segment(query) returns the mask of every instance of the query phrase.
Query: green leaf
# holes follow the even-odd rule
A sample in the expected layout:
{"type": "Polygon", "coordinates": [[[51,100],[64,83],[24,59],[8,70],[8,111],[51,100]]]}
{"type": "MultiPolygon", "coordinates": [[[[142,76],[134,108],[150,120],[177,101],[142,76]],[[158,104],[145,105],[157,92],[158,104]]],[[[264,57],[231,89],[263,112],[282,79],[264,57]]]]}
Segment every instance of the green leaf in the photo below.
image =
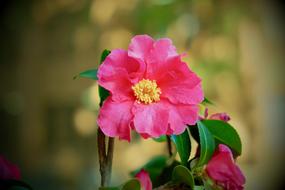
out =
{"type": "Polygon", "coordinates": [[[176,166],[181,165],[181,163],[175,160],[174,160],[172,164],[171,165],[167,165],[163,170],[156,180],[152,182],[153,184],[153,188],[158,187],[169,182],[172,178],[172,174],[173,170],[176,166]]]}
{"type": "Polygon", "coordinates": [[[120,190],[120,188],[118,187],[99,187],[99,190],[120,190]]]}
{"type": "Polygon", "coordinates": [[[199,160],[197,166],[202,166],[207,163],[210,159],[214,152],[215,147],[215,143],[214,139],[212,135],[204,124],[200,121],[198,121],[197,124],[199,133],[200,141],[200,155],[199,160]]]}
{"type": "Polygon", "coordinates": [[[99,102],[100,108],[102,106],[104,101],[106,100],[110,93],[109,92],[109,91],[104,88],[100,86],[98,88],[99,91],[100,103],[99,102]]]}
{"type": "Polygon", "coordinates": [[[87,70],[83,72],[82,72],[79,74],[73,77],[74,80],[80,77],[82,78],[86,78],[94,80],[98,80],[97,75],[97,69],[89,69],[91,70],[87,70]]]}
{"type": "Polygon", "coordinates": [[[194,179],[192,174],[189,169],[184,166],[180,165],[179,165],[175,167],[172,174],[172,178],[173,182],[178,183],[184,183],[190,186],[192,190],[194,187],[194,179]]]}
{"type": "Polygon", "coordinates": [[[239,155],[241,155],[242,150],[242,146],[240,138],[237,132],[230,124],[223,121],[217,120],[205,120],[201,121],[208,129],[216,140],[220,143],[224,144],[230,147],[234,152],[234,154],[239,155]]]}
{"type": "Polygon", "coordinates": [[[183,165],[187,165],[187,162],[189,158],[191,151],[191,143],[189,134],[187,128],[186,128],[184,132],[182,134],[178,135],[171,135],[171,138],[174,143],[176,146],[177,151],[180,157],[181,161],[183,165]]]}
{"type": "MultiPolygon", "coordinates": [[[[104,101],[106,100],[109,95],[109,91],[104,88],[100,86],[99,85],[99,90],[100,104],[99,102],[100,107],[102,106],[104,101]]],[[[101,55],[100,64],[102,64],[102,63],[111,52],[110,50],[105,49],[102,53],[101,55]]]]}
{"type": "Polygon", "coordinates": [[[167,139],[166,135],[163,135],[157,138],[153,138],[154,141],[159,142],[165,142],[167,139]]]}
{"type": "Polygon", "coordinates": [[[202,104],[207,104],[214,105],[214,103],[207,98],[205,96],[204,99],[202,102],[202,104]]]}
{"type": "Polygon", "coordinates": [[[152,182],[156,181],[159,176],[162,172],[165,167],[166,167],[168,158],[165,156],[157,156],[151,159],[151,160],[141,167],[135,170],[130,173],[133,177],[142,169],[146,170],[149,174],[152,182]]]}
{"type": "Polygon", "coordinates": [[[140,182],[136,179],[132,179],[128,181],[122,186],[121,190],[139,190],[141,189],[140,182]]]}
{"type": "Polygon", "coordinates": [[[32,187],[25,182],[24,181],[16,180],[2,180],[1,178],[0,183],[0,187],[4,188],[5,189],[9,189],[13,187],[22,187],[26,189],[32,190],[32,187]]]}
{"type": "Polygon", "coordinates": [[[102,63],[111,52],[110,50],[105,49],[102,53],[101,55],[100,64],[102,63]]]}
{"type": "MultiPolygon", "coordinates": [[[[94,80],[98,80],[97,73],[98,70],[96,69],[92,69],[84,71],[73,77],[73,79],[76,79],[80,77],[82,78],[86,78],[94,80]]],[[[106,49],[102,52],[100,60],[100,65],[105,59],[111,52],[112,51],[106,49]]]]}
{"type": "Polygon", "coordinates": [[[205,190],[220,190],[220,189],[212,180],[208,178],[209,179],[203,179],[203,182],[205,190]]]}

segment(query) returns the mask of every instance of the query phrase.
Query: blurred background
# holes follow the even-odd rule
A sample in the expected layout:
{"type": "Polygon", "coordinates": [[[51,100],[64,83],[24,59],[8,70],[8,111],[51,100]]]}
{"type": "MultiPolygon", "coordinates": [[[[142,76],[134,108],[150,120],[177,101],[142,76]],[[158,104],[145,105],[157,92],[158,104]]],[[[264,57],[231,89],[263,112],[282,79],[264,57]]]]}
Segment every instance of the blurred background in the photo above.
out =
{"type": "MultiPolygon", "coordinates": [[[[170,37],[180,53],[186,52],[188,56],[184,58],[192,69],[203,78],[203,86],[206,96],[217,105],[209,107],[210,112],[227,112],[232,118],[231,124],[236,127],[241,136],[243,144],[243,154],[238,161],[247,178],[246,190],[281,189],[283,162],[285,157],[284,140],[285,107],[284,72],[283,66],[284,54],[284,43],[281,4],[273,1],[243,0],[237,1],[221,0],[38,0],[1,0],[0,7],[0,147],[0,153],[20,167],[23,179],[32,185],[35,190],[93,190],[100,183],[96,142],[96,119],[98,111],[98,95],[96,82],[86,79],[72,80],[73,76],[82,71],[92,68],[97,68],[101,52],[105,49],[127,48],[131,38],[137,34],[149,34],[155,38],[170,37]]],[[[117,185],[129,178],[129,171],[139,167],[154,155],[166,154],[166,144],[135,138],[132,144],[116,140],[112,184],[117,185]]]]}

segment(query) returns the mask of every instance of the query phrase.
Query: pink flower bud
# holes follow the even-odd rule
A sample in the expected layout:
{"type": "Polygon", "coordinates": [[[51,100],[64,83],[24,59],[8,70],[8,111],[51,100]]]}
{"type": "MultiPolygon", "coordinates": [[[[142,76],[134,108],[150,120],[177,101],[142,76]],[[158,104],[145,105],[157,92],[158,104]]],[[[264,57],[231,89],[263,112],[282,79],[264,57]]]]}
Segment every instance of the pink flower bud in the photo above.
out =
{"type": "Polygon", "coordinates": [[[152,190],[152,183],[149,176],[148,172],[147,172],[143,169],[138,173],[137,173],[135,177],[139,180],[141,184],[142,190],[152,190]]]}
{"type": "Polygon", "coordinates": [[[0,179],[3,180],[12,179],[16,179],[16,180],[20,179],[20,171],[17,166],[13,164],[7,160],[2,156],[0,154],[0,179]]]}
{"type": "Polygon", "coordinates": [[[245,183],[245,178],[242,172],[239,167],[235,164],[231,150],[225,145],[221,144],[218,147],[218,148],[211,159],[208,163],[206,167],[206,171],[209,177],[215,181],[217,185],[221,186],[222,187],[226,190],[243,190],[243,186],[245,183]]]}

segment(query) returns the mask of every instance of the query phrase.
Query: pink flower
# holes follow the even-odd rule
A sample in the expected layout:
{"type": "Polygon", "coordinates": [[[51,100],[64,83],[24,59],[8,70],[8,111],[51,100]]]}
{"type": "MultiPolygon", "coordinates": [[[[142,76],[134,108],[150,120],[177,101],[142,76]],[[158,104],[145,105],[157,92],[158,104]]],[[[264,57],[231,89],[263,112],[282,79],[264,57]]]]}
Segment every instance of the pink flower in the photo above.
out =
{"type": "Polygon", "coordinates": [[[17,166],[13,164],[7,160],[2,156],[0,154],[0,180],[15,179],[17,180],[20,179],[20,172],[17,166]]]}
{"type": "Polygon", "coordinates": [[[138,173],[137,173],[135,177],[140,181],[142,188],[142,190],[152,190],[152,183],[148,173],[143,169],[138,173]]]}
{"type": "Polygon", "coordinates": [[[215,182],[226,190],[242,190],[245,183],[245,178],[242,172],[239,168],[235,163],[231,151],[226,145],[220,144],[218,148],[211,159],[208,163],[206,167],[206,171],[209,177],[213,179],[215,182]]]}
{"type": "Polygon", "coordinates": [[[214,113],[216,114],[212,114],[209,118],[215,120],[221,120],[225,122],[227,122],[231,119],[230,116],[225,113],[214,113]]]}
{"type": "Polygon", "coordinates": [[[164,38],[156,41],[147,35],[137,35],[131,41],[128,50],[116,49],[109,54],[98,70],[98,83],[103,87],[109,91],[111,95],[105,100],[103,105],[100,110],[98,118],[98,124],[105,135],[122,139],[130,141],[130,132],[132,128],[145,138],[150,137],[158,137],[165,134],[181,134],[185,129],[187,124],[194,125],[198,118],[198,104],[204,99],[200,78],[188,68],[186,63],[181,60],[181,55],[177,54],[176,50],[170,39],[164,38]]]}
{"type": "Polygon", "coordinates": [[[206,108],[204,114],[205,115],[198,118],[201,120],[206,119],[210,118],[208,119],[216,120],[220,120],[226,122],[230,121],[231,118],[230,117],[227,113],[219,113],[211,114],[208,118],[208,108],[206,108]]]}

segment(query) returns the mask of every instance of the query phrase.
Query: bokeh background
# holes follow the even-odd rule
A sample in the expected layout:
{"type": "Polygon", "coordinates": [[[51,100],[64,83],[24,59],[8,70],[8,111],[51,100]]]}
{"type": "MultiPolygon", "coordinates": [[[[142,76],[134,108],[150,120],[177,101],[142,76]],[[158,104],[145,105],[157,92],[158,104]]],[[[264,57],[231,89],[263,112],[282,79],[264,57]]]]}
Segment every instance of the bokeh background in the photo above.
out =
{"type": "MultiPolygon", "coordinates": [[[[39,0],[0,0],[0,153],[19,166],[24,180],[28,182],[37,190],[95,190],[100,181],[96,143],[96,119],[98,111],[98,95],[96,82],[84,79],[72,80],[73,76],[84,70],[97,67],[100,55],[104,49],[127,48],[131,38],[136,34],[148,34],[156,38],[163,37],[170,37],[180,53],[185,52],[189,55],[185,58],[191,68],[203,78],[203,86],[206,96],[217,105],[209,107],[211,112],[227,112],[232,118],[231,124],[235,126],[241,136],[243,144],[243,154],[238,161],[247,178],[246,190],[281,189],[282,172],[285,155],[284,142],[284,83],[284,71],[282,63],[284,59],[284,43],[281,3],[271,1],[245,0],[236,1],[226,0],[39,0]]],[[[138,167],[154,155],[166,154],[166,144],[135,138],[132,144],[116,140],[112,184],[118,185],[129,177],[127,172],[138,167]]]]}

